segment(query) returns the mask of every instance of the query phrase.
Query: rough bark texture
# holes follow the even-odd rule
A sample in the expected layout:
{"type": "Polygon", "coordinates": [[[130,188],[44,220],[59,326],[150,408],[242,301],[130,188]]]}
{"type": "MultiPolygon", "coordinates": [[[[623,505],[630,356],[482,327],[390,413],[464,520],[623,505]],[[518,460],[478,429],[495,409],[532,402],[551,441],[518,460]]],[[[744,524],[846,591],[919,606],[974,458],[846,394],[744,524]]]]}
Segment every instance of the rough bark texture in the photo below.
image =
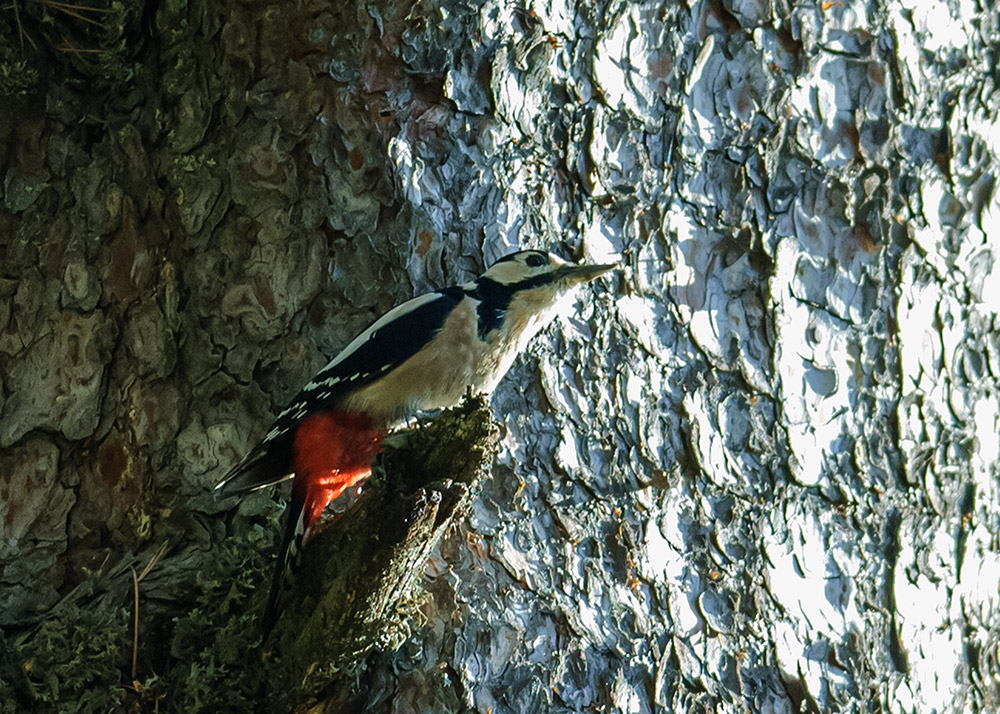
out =
{"type": "Polygon", "coordinates": [[[376,648],[394,650],[404,643],[414,622],[420,622],[419,601],[411,596],[431,552],[437,547],[443,535],[468,513],[492,467],[497,447],[497,428],[481,399],[447,412],[419,431],[392,438],[377,458],[376,467],[359,502],[332,525],[319,532],[304,551],[299,575],[287,594],[277,626],[265,643],[266,659],[276,659],[265,674],[272,699],[279,703],[308,701],[340,691],[337,702],[356,696],[354,682],[364,674],[364,656],[376,648]]]}
{"type": "Polygon", "coordinates": [[[542,246],[603,261],[621,256],[622,275],[596,284],[574,316],[539,340],[500,388],[492,403],[505,428],[499,460],[465,523],[430,556],[410,638],[353,663],[354,682],[318,708],[352,706],[376,712],[679,711],[996,711],[1000,704],[1000,391],[1000,205],[995,170],[1000,152],[1000,13],[994,2],[717,0],[695,3],[448,2],[111,4],[94,26],[47,3],[19,0],[0,12],[0,175],[0,618],[0,703],[103,711],[112,705],[188,712],[259,706],[259,686],[239,672],[253,635],[279,508],[264,494],[234,506],[213,501],[209,489],[318,367],[378,314],[413,294],[465,279],[515,246],[542,246]],[[132,575],[161,553],[139,585],[143,630],[135,688],[131,688],[132,575]]]}

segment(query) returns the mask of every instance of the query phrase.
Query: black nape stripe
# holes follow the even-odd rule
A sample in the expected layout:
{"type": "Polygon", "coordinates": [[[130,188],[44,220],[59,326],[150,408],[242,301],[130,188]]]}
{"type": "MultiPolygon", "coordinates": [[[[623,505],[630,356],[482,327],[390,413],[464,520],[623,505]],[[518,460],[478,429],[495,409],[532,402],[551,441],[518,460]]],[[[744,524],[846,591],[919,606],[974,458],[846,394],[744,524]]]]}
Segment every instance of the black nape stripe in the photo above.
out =
{"type": "Polygon", "coordinates": [[[480,278],[473,289],[465,293],[480,302],[477,308],[478,323],[477,332],[480,339],[484,340],[491,331],[502,326],[505,313],[516,290],[514,286],[502,284],[490,279],[480,278]]]}
{"type": "Polygon", "coordinates": [[[477,330],[479,337],[484,340],[491,331],[502,326],[506,312],[514,295],[519,291],[541,286],[554,281],[559,277],[559,270],[539,275],[511,284],[503,284],[488,278],[479,278],[474,288],[466,291],[466,294],[481,302],[477,308],[478,323],[477,330]]]}

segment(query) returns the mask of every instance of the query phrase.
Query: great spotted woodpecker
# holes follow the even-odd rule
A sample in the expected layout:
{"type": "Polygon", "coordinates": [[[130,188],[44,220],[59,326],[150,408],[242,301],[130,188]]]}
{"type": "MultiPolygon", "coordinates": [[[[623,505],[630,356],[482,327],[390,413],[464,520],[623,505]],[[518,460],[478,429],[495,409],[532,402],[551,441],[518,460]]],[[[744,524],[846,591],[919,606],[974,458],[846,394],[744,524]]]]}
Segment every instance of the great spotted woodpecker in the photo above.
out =
{"type": "Polygon", "coordinates": [[[215,489],[222,496],[241,494],[292,478],[292,495],[264,619],[265,634],[275,622],[277,598],[284,570],[327,504],[370,474],[372,460],[387,432],[413,412],[445,408],[457,404],[467,392],[490,394],[532,337],[549,324],[579,286],[616,267],[612,265],[574,265],[543,251],[525,250],[501,258],[476,280],[416,297],[392,309],[351,342],[309,382],[278,417],[262,441],[225,476],[215,489]]]}

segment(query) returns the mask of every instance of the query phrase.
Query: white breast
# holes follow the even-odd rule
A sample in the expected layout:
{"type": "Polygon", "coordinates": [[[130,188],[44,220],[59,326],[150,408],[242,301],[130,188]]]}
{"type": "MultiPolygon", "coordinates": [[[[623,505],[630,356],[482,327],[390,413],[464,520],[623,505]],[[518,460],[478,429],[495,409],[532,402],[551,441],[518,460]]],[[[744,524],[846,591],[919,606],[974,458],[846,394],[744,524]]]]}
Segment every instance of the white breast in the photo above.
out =
{"type": "Polygon", "coordinates": [[[439,334],[418,352],[383,377],[360,389],[345,400],[345,408],[367,411],[376,419],[392,422],[414,411],[448,407],[458,403],[469,387],[475,387],[476,366],[484,360],[488,345],[477,337],[476,329],[475,301],[464,299],[446,319],[439,334]]]}

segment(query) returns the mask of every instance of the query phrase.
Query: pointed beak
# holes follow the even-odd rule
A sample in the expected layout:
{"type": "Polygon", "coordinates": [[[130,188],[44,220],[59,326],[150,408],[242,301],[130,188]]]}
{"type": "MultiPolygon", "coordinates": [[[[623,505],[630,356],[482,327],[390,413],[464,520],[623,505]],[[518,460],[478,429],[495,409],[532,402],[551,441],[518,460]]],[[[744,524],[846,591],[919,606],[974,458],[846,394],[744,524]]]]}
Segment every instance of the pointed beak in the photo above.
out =
{"type": "Polygon", "coordinates": [[[588,282],[620,266],[616,264],[605,264],[603,265],[571,265],[563,268],[564,273],[563,276],[571,285],[578,285],[588,282]]]}

